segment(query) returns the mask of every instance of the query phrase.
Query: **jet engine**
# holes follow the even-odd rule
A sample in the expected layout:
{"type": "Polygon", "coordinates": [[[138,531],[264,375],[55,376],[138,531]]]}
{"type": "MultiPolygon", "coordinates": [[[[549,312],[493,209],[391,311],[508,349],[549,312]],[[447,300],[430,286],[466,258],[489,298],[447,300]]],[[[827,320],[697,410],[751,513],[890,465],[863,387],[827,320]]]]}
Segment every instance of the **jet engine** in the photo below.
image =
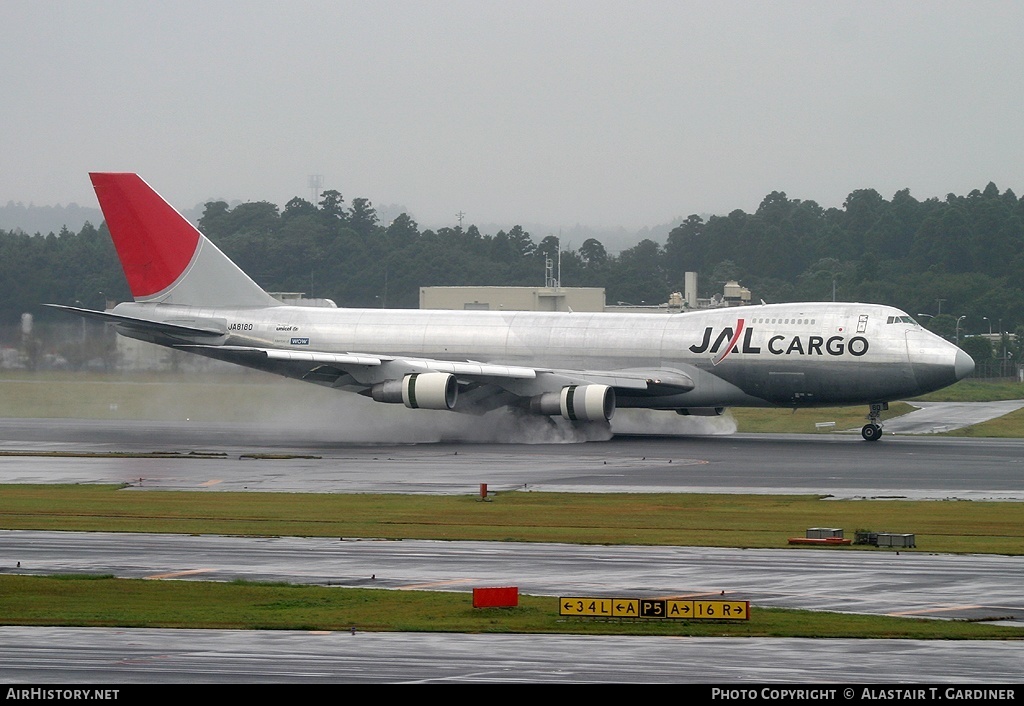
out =
{"type": "Polygon", "coordinates": [[[371,389],[371,396],[375,401],[389,403],[401,403],[410,408],[445,410],[453,409],[457,401],[458,385],[455,376],[449,373],[431,372],[433,373],[417,373],[406,375],[400,380],[390,380],[374,385],[371,389]]]}
{"type": "Polygon", "coordinates": [[[560,415],[569,420],[582,421],[606,421],[611,419],[614,413],[616,403],[614,390],[610,386],[599,384],[571,385],[563,388],[558,392],[545,393],[531,399],[530,410],[536,413],[550,415],[560,415]]]}

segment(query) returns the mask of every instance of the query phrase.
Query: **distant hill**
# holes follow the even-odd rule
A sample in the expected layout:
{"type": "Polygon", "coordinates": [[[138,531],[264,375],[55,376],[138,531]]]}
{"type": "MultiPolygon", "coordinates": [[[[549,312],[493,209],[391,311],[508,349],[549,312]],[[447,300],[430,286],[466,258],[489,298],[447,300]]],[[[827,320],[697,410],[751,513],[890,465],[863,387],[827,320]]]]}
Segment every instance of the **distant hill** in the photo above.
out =
{"type": "MultiPolygon", "coordinates": [[[[58,233],[65,225],[72,233],[78,233],[87,221],[98,229],[103,222],[102,212],[97,207],[82,207],[75,203],[66,205],[46,206],[26,205],[20,202],[8,201],[5,206],[0,206],[0,230],[15,231],[19,230],[31,235],[39,234],[58,233]]],[[[201,204],[191,209],[182,211],[184,216],[196,224],[206,205],[201,204]]]]}
{"type": "Polygon", "coordinates": [[[29,234],[39,234],[58,233],[65,225],[70,231],[78,233],[87,221],[98,227],[102,221],[102,214],[98,208],[83,207],[73,203],[63,206],[41,206],[29,205],[19,202],[8,201],[5,206],[0,206],[0,230],[20,230],[29,234]]]}

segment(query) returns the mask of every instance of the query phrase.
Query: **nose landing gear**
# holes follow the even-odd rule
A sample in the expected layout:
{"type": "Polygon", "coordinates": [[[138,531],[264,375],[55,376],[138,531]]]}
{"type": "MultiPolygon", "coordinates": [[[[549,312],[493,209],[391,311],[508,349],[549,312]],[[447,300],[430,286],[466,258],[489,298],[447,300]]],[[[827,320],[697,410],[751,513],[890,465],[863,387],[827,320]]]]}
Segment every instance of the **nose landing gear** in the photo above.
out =
{"type": "Polygon", "coordinates": [[[861,430],[862,437],[867,441],[878,441],[882,435],[882,428],[879,423],[879,419],[881,412],[888,409],[888,402],[883,403],[872,403],[869,408],[868,418],[869,422],[861,430]]]}

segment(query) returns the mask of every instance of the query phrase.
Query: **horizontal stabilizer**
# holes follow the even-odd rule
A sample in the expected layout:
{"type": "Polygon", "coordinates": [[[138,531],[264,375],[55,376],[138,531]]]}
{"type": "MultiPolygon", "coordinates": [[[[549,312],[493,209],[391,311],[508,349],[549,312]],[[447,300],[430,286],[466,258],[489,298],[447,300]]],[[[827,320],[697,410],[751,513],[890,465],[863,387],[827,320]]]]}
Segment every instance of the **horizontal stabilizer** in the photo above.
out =
{"type": "Polygon", "coordinates": [[[202,319],[196,318],[179,321],[158,321],[133,317],[76,307],[53,304],[45,304],[44,306],[65,311],[84,317],[117,324],[128,329],[178,336],[222,337],[226,335],[226,321],[222,319],[202,319]]]}

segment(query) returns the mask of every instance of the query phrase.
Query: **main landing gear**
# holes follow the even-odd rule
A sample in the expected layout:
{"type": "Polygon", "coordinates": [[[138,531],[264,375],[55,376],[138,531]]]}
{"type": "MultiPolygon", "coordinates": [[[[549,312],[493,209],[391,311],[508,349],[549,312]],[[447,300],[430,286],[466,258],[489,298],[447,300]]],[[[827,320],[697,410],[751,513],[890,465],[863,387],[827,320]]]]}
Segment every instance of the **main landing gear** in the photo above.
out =
{"type": "Polygon", "coordinates": [[[862,437],[867,441],[878,441],[882,435],[882,428],[879,423],[879,419],[881,412],[888,409],[888,402],[884,403],[872,403],[869,408],[868,418],[869,422],[861,429],[862,437]]]}

